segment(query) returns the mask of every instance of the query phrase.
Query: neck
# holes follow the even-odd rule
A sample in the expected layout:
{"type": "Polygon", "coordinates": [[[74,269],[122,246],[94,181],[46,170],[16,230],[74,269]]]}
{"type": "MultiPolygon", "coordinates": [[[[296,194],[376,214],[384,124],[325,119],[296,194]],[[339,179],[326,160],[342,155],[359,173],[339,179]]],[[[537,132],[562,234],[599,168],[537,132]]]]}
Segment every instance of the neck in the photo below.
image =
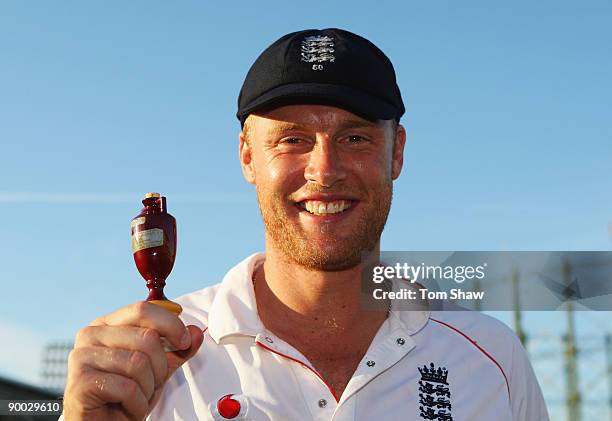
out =
{"type": "Polygon", "coordinates": [[[352,268],[333,272],[309,269],[289,259],[267,242],[265,263],[257,270],[254,276],[258,310],[261,319],[266,327],[280,336],[308,337],[309,332],[314,332],[341,335],[356,331],[355,326],[365,323],[379,324],[386,318],[387,308],[386,303],[378,303],[378,309],[373,311],[371,306],[364,305],[361,282],[362,271],[367,265],[379,260],[379,244],[366,261],[352,268]]]}

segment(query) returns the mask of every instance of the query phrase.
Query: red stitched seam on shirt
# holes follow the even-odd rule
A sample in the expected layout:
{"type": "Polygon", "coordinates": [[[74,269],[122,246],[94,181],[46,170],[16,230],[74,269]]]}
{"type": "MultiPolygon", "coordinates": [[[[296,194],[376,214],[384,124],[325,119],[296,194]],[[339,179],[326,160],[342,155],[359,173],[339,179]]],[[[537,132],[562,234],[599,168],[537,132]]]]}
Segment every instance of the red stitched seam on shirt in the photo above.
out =
{"type": "Polygon", "coordinates": [[[485,350],[472,339],[467,335],[455,327],[449,324],[436,319],[431,318],[429,319],[433,321],[441,324],[453,330],[461,335],[471,343],[485,355],[498,367],[502,374],[505,380],[507,388],[509,399],[510,401],[510,394],[509,383],[506,375],[503,369],[499,363],[485,350]]]}
{"type": "Polygon", "coordinates": [[[283,354],[272,349],[268,347],[262,343],[258,341],[256,341],[257,344],[267,350],[274,353],[286,358],[292,361],[299,363],[303,366],[307,368],[312,372],[326,385],[336,401],[339,402],[339,400],[331,386],[312,368],[300,361],[287,355],[283,354]]]}
{"type": "Polygon", "coordinates": [[[206,327],[202,330],[203,336],[202,346],[203,346],[205,339],[205,334],[208,329],[208,326],[206,327]]]}

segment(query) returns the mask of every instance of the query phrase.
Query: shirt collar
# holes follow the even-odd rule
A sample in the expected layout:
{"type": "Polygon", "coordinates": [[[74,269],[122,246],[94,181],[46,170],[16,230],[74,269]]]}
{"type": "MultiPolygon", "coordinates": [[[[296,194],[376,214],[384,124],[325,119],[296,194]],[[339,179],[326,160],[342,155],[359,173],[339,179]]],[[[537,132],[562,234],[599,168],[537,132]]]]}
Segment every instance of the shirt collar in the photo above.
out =
{"type": "MultiPolygon", "coordinates": [[[[247,258],[231,269],[225,276],[213,300],[208,317],[208,332],[216,343],[231,335],[243,335],[255,337],[266,330],[258,315],[252,279],[255,269],[264,263],[265,257],[264,253],[255,253],[247,258]]],[[[393,330],[399,329],[410,335],[417,333],[425,326],[429,318],[430,312],[429,308],[422,310],[400,310],[393,301],[388,321],[393,330]]],[[[405,286],[394,281],[392,290],[398,290],[405,286]]]]}
{"type": "MultiPolygon", "coordinates": [[[[428,322],[431,312],[430,304],[426,301],[410,302],[403,302],[396,300],[391,300],[391,310],[389,314],[389,325],[398,328],[405,332],[409,335],[413,335],[420,331],[428,322]]],[[[401,280],[396,279],[392,279],[392,289],[395,293],[406,289],[410,289],[418,293],[419,284],[407,283],[401,280]]]]}
{"type": "Polygon", "coordinates": [[[208,331],[211,337],[218,343],[227,336],[237,334],[250,336],[254,337],[265,329],[258,316],[252,280],[253,272],[265,259],[265,255],[261,253],[255,253],[247,258],[231,269],[225,276],[217,292],[210,308],[208,320],[208,331]]]}

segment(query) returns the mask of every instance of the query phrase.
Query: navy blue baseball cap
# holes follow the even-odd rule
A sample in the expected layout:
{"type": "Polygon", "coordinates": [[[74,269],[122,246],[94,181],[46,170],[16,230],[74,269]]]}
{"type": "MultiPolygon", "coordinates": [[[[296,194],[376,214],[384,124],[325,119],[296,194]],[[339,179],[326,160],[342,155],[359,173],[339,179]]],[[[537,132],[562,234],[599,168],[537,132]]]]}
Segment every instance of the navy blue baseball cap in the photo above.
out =
{"type": "Polygon", "coordinates": [[[285,105],[298,104],[316,104],[337,106],[370,120],[400,119],[405,110],[392,63],[384,53],[370,41],[360,36],[341,29],[332,28],[320,30],[312,29],[287,34],[279,39],[262,52],[248,71],[239,95],[237,117],[243,125],[248,115],[254,112],[261,112],[285,105]]]}

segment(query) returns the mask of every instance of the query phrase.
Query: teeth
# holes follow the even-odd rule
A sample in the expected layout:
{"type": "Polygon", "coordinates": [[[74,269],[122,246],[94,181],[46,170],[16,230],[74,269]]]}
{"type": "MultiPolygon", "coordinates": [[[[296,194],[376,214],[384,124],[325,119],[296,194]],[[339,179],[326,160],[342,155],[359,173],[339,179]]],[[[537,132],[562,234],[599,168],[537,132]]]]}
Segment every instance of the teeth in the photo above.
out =
{"type": "Polygon", "coordinates": [[[350,201],[345,201],[343,200],[331,202],[311,201],[309,200],[302,203],[302,207],[311,213],[316,215],[333,214],[341,212],[349,208],[350,206],[350,201]]]}

